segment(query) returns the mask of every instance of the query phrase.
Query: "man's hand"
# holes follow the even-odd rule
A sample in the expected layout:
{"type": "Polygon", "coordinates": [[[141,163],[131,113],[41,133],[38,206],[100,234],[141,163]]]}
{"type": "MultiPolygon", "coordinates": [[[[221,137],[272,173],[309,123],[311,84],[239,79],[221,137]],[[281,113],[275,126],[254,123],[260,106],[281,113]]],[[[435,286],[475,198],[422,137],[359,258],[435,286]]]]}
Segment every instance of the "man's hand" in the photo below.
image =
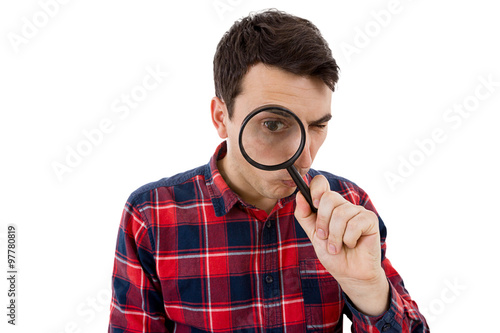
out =
{"type": "Polygon", "coordinates": [[[301,194],[297,193],[297,206],[295,212],[295,216],[310,239],[320,262],[333,276],[360,312],[373,316],[380,315],[389,308],[389,287],[385,273],[381,266],[381,253],[379,227],[377,215],[361,206],[355,205],[346,200],[338,193],[330,190],[329,184],[326,178],[322,176],[316,176],[310,183],[311,195],[314,205],[318,209],[318,213],[312,213],[309,205],[301,194]]]}

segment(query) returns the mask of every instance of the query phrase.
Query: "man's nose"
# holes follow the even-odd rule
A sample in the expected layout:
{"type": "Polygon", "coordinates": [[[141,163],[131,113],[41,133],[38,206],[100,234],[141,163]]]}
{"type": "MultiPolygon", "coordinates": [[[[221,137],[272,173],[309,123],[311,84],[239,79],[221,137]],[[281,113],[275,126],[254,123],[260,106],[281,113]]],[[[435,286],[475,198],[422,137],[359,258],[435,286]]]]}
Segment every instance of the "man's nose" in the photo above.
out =
{"type": "Polygon", "coordinates": [[[300,170],[308,170],[311,166],[313,161],[310,148],[310,141],[308,137],[306,135],[306,140],[304,148],[301,154],[294,164],[300,170]]]}

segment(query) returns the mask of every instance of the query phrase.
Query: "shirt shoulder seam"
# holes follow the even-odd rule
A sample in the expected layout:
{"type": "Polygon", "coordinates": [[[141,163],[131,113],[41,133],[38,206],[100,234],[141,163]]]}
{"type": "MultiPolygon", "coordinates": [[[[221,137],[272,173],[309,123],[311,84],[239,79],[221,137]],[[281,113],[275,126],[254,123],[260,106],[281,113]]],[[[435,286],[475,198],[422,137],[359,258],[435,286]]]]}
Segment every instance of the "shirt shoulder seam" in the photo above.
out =
{"type": "Polygon", "coordinates": [[[205,166],[201,166],[185,172],[181,173],[175,175],[170,177],[166,177],[146,184],[140,187],[134,191],[130,194],[128,202],[132,205],[137,204],[136,200],[142,195],[146,193],[150,192],[156,189],[164,187],[170,187],[182,184],[197,176],[205,177],[205,172],[206,164],[205,166]]]}

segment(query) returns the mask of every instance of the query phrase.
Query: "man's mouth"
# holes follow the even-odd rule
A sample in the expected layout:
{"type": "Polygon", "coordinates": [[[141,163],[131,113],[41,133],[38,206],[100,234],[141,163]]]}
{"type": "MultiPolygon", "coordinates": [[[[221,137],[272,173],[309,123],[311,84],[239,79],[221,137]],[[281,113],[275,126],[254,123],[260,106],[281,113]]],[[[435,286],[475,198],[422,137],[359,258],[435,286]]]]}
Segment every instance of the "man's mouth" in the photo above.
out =
{"type": "MultiPolygon", "coordinates": [[[[290,176],[290,175],[285,173],[282,176],[284,179],[281,180],[281,183],[286,186],[290,188],[296,188],[297,186],[293,179],[289,178],[290,176]]],[[[309,171],[307,170],[300,170],[299,172],[302,178],[304,178],[305,174],[309,171]]],[[[280,176],[279,178],[281,178],[280,176]]]]}
{"type": "Polygon", "coordinates": [[[286,186],[292,188],[296,187],[296,183],[292,180],[283,180],[282,183],[286,186]]]}

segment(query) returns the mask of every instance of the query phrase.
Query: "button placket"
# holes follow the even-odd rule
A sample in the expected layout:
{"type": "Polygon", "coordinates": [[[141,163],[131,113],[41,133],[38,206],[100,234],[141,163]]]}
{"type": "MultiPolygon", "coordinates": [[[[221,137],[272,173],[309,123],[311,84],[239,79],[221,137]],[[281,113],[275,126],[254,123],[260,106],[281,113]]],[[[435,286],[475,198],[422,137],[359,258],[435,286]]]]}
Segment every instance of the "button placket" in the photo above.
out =
{"type": "Polygon", "coordinates": [[[383,333],[384,332],[388,331],[391,327],[391,324],[390,323],[386,323],[382,328],[383,333]]]}
{"type": "Polygon", "coordinates": [[[269,230],[272,226],[272,221],[270,220],[268,220],[265,225],[269,230]]]}
{"type": "Polygon", "coordinates": [[[280,307],[274,306],[280,296],[280,289],[278,271],[279,264],[278,249],[277,250],[278,240],[275,215],[267,217],[269,218],[264,222],[262,232],[262,262],[263,266],[261,279],[262,283],[263,298],[265,306],[264,319],[268,327],[274,326],[281,322],[281,316],[280,307]]]}

